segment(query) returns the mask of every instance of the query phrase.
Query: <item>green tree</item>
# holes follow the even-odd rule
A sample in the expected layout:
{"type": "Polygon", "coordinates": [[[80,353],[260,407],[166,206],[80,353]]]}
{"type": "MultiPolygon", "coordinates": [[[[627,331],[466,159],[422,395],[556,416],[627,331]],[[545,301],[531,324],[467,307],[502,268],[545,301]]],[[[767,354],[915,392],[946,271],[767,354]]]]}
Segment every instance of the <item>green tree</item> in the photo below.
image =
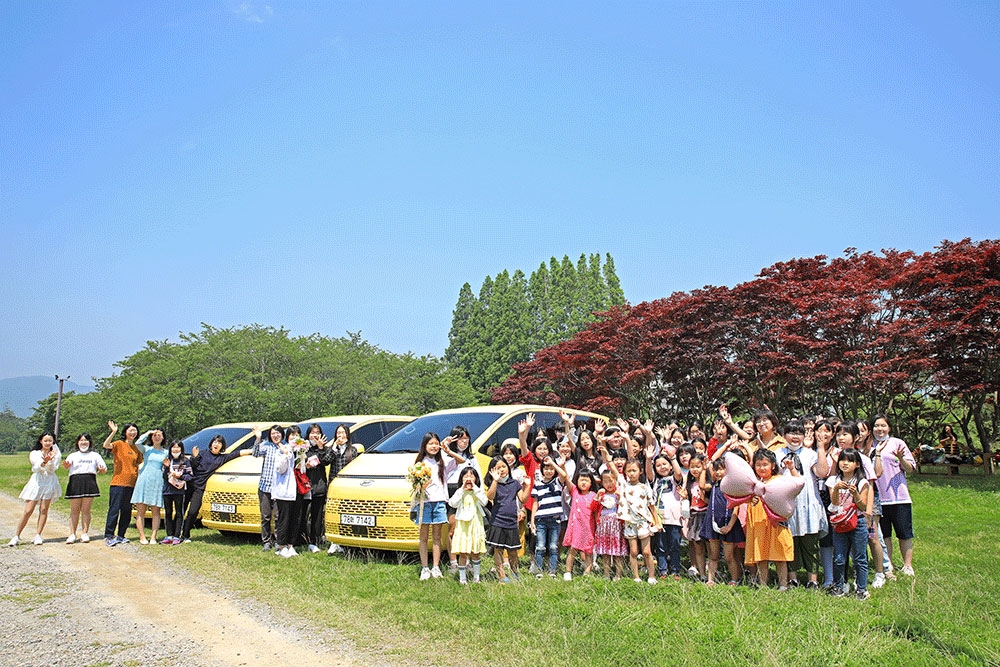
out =
{"type": "Polygon", "coordinates": [[[600,254],[581,255],[575,264],[566,255],[560,260],[555,257],[543,263],[527,278],[519,269],[512,274],[505,269],[494,277],[486,276],[477,299],[468,284],[462,285],[453,315],[446,360],[460,369],[475,389],[485,394],[509,375],[514,364],[528,360],[538,350],[566,340],[595,320],[595,314],[625,301],[610,255],[602,266],[600,254]]]}
{"type": "Polygon", "coordinates": [[[31,440],[28,434],[28,424],[26,419],[18,417],[6,404],[0,415],[0,453],[9,453],[30,448],[31,440]]]}
{"type": "MultiPolygon", "coordinates": [[[[115,365],[117,374],[98,380],[95,392],[82,395],[64,394],[61,431],[65,434],[91,433],[97,441],[106,437],[108,419],[137,422],[142,430],[162,426],[170,438],[183,437],[213,424],[238,421],[296,421],[339,414],[422,414],[429,409],[475,405],[478,395],[462,374],[437,358],[394,354],[372,345],[355,332],[337,339],[318,335],[292,337],[287,330],[254,325],[221,329],[204,324],[201,331],[180,335],[180,342],[154,341],[115,365]]],[[[41,402],[31,419],[33,429],[49,428],[54,416],[54,396],[41,402]]]]}

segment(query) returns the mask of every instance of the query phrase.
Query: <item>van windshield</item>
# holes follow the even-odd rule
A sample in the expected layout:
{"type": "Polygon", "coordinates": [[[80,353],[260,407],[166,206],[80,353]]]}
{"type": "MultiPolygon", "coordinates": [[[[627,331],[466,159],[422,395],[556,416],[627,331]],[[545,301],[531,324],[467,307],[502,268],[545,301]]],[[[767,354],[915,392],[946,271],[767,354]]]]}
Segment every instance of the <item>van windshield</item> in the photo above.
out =
{"type": "Polygon", "coordinates": [[[416,454],[419,450],[423,436],[429,432],[435,433],[442,439],[449,435],[453,427],[460,425],[468,429],[472,443],[495,422],[504,415],[500,412],[470,412],[449,414],[431,415],[421,417],[407,424],[392,434],[371,450],[371,453],[393,453],[408,452],[416,454]]]}

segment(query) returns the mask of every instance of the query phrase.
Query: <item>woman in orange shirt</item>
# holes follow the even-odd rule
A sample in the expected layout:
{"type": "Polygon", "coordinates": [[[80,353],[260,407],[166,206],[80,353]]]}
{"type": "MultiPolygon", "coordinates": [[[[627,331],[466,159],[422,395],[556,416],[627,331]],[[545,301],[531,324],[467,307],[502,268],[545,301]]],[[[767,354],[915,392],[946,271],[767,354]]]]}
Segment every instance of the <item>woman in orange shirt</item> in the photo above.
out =
{"type": "Polygon", "coordinates": [[[114,421],[108,421],[110,433],[103,444],[104,450],[111,450],[113,456],[114,470],[109,491],[108,512],[105,530],[105,544],[111,547],[128,542],[125,533],[130,522],[132,493],[137,480],[139,466],[143,460],[142,452],[135,443],[140,431],[135,423],[125,424],[123,431],[124,439],[114,440],[119,428],[114,421]]]}

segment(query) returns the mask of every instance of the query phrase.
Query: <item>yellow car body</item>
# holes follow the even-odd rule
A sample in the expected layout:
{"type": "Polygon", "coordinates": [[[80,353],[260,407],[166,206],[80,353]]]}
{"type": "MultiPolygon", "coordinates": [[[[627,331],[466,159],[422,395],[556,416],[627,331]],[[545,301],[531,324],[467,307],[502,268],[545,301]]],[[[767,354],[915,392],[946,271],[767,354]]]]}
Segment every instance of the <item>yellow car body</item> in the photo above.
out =
{"type": "Polygon", "coordinates": [[[418,551],[418,527],[410,520],[411,486],[406,478],[408,467],[414,464],[421,440],[425,433],[434,432],[441,438],[446,437],[454,426],[460,425],[469,429],[472,449],[476,454],[481,476],[487,469],[490,457],[482,452],[498,451],[504,440],[517,437],[517,424],[530,413],[536,414],[536,427],[550,429],[561,420],[560,410],[576,415],[577,421],[604,420],[603,416],[583,411],[536,405],[498,405],[438,411],[416,419],[346,466],[330,485],[325,515],[327,539],[332,543],[350,547],[404,551],[418,551]]]}
{"type": "MultiPolygon", "coordinates": [[[[229,462],[219,468],[208,480],[203,501],[202,524],[205,527],[225,532],[261,533],[261,523],[258,490],[263,464],[263,457],[245,456],[229,462]]],[[[299,424],[304,436],[309,424],[318,423],[327,437],[332,442],[336,425],[345,424],[351,429],[352,438],[360,451],[373,445],[398,428],[414,419],[410,416],[388,415],[344,415],[308,420],[299,424]]],[[[247,446],[252,447],[255,439],[251,435],[247,446]]],[[[265,434],[270,423],[262,427],[265,434]]],[[[284,423],[286,427],[292,424],[284,423]]]]}

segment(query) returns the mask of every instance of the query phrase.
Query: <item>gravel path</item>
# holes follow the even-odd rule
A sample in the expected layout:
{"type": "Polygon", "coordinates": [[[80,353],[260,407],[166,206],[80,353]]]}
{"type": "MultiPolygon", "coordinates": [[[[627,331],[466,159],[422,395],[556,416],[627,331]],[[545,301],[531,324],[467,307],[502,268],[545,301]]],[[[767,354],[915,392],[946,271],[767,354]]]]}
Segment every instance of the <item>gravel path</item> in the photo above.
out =
{"type": "MultiPolygon", "coordinates": [[[[323,646],[308,638],[308,628],[290,625],[261,604],[242,599],[216,585],[193,581],[187,572],[171,572],[130,544],[109,550],[98,538],[88,544],[64,545],[65,518],[51,511],[42,546],[0,547],[0,666],[62,665],[76,667],[170,665],[193,665],[209,667],[321,664],[325,666],[374,664],[370,658],[362,658],[343,638],[331,636],[328,630],[323,646]]],[[[0,493],[0,535],[11,536],[24,504],[10,496],[0,493]]],[[[21,535],[29,540],[34,537],[33,519],[21,535]]]]}

